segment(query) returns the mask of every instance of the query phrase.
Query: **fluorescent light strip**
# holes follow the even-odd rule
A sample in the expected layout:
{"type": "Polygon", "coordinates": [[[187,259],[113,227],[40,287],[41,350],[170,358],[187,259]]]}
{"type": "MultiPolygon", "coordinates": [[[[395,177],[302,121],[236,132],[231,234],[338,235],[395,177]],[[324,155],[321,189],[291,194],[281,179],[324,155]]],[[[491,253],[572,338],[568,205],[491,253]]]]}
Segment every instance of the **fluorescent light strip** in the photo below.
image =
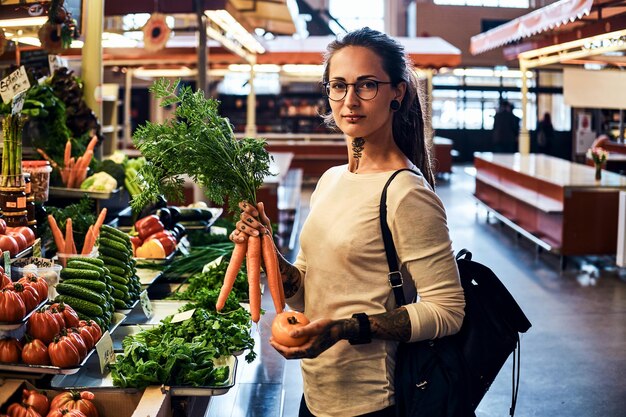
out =
{"type": "Polygon", "coordinates": [[[4,19],[0,20],[0,28],[16,27],[35,26],[40,26],[48,21],[48,16],[40,16],[38,17],[19,18],[13,19],[4,19]]]}
{"type": "Polygon", "coordinates": [[[242,44],[245,48],[254,53],[261,54],[265,52],[265,48],[226,10],[206,10],[205,13],[208,18],[223,30],[226,36],[232,36],[237,41],[242,44]]]}

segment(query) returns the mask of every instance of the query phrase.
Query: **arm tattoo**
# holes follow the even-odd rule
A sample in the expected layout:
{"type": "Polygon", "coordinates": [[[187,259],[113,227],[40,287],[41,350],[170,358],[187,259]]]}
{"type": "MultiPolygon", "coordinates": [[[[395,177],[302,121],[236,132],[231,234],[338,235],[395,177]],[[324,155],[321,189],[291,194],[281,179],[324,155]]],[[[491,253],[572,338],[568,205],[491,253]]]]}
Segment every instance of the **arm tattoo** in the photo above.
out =
{"type": "Polygon", "coordinates": [[[285,260],[283,256],[277,252],[279,264],[279,268],[284,289],[285,298],[289,298],[294,296],[300,287],[301,283],[301,274],[299,270],[294,266],[285,260]]]}
{"type": "Polygon", "coordinates": [[[411,325],[408,312],[404,307],[400,307],[389,312],[375,315],[369,316],[373,338],[400,341],[405,342],[409,340],[411,336],[411,325]]]}

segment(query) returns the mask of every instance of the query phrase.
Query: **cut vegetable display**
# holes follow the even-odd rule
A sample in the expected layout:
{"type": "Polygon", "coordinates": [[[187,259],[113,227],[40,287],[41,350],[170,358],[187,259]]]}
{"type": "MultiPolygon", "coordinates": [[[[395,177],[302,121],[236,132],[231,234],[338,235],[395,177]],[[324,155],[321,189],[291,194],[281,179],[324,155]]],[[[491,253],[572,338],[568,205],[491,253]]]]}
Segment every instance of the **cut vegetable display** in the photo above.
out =
{"type": "MultiPolygon", "coordinates": [[[[141,192],[133,197],[131,203],[136,211],[156,200],[162,194],[174,199],[181,200],[185,175],[202,186],[209,200],[222,205],[227,198],[231,210],[236,211],[239,201],[247,201],[256,205],[256,192],[269,174],[270,154],[265,150],[265,140],[252,138],[236,139],[228,119],[219,116],[217,100],[205,98],[203,91],[192,92],[191,88],[164,80],[157,80],[149,90],[161,101],[163,107],[175,104],[176,108],[172,118],[162,123],[147,123],[137,128],[132,139],[136,147],[146,159],[138,174],[144,182],[141,192]]],[[[230,261],[238,271],[243,259],[241,252],[245,253],[253,268],[260,269],[262,249],[260,245],[250,245],[244,250],[236,247],[233,253],[238,256],[230,261]]],[[[260,294],[259,275],[249,270],[251,294],[260,294]]],[[[253,321],[258,321],[260,314],[260,302],[255,295],[253,304],[251,295],[253,321]]],[[[276,300],[277,311],[282,301],[276,300]]],[[[272,244],[272,252],[276,255],[272,244]]]]}

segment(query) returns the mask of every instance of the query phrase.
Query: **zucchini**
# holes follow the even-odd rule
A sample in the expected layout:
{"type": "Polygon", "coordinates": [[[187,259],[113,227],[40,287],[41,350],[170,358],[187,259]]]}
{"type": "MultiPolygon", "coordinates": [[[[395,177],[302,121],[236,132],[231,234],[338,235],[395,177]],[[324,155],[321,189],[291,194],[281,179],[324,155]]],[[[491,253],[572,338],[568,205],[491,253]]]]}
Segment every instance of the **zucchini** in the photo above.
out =
{"type": "Polygon", "coordinates": [[[87,257],[70,257],[67,262],[76,261],[80,261],[90,263],[99,267],[103,267],[104,266],[104,262],[97,258],[87,257]]]}
{"type": "Polygon", "coordinates": [[[101,231],[107,233],[117,236],[124,240],[130,244],[130,239],[129,235],[113,227],[103,224],[101,227],[101,231]]]}
{"type": "Polygon", "coordinates": [[[74,279],[64,280],[63,283],[70,284],[82,287],[101,293],[108,292],[107,286],[104,282],[96,280],[74,279]]]}
{"type": "Polygon", "coordinates": [[[103,268],[90,263],[77,260],[75,260],[67,262],[67,267],[73,269],[90,270],[98,272],[100,274],[100,278],[104,276],[104,270],[103,268]]]}
{"type": "Polygon", "coordinates": [[[131,268],[129,264],[122,261],[116,258],[110,257],[105,255],[101,255],[100,259],[103,260],[108,269],[109,266],[115,266],[130,271],[131,268]]]}
{"type": "Polygon", "coordinates": [[[71,296],[65,295],[60,295],[55,298],[55,302],[63,302],[69,305],[78,312],[81,312],[88,316],[92,317],[94,321],[99,318],[103,315],[103,311],[101,307],[94,303],[71,296]]]}
{"type": "Polygon", "coordinates": [[[74,297],[94,303],[102,307],[107,301],[99,294],[90,289],[86,288],[76,285],[64,282],[63,282],[56,285],[56,289],[59,294],[66,295],[74,297]]]}
{"type": "Polygon", "coordinates": [[[97,272],[92,270],[81,269],[67,268],[63,268],[60,273],[60,277],[65,280],[66,279],[78,279],[99,280],[101,275],[97,272]]]}
{"type": "Polygon", "coordinates": [[[128,252],[122,252],[116,249],[105,246],[100,246],[99,248],[99,252],[104,255],[107,256],[115,258],[121,261],[122,262],[127,263],[131,257],[131,254],[128,252]]]}

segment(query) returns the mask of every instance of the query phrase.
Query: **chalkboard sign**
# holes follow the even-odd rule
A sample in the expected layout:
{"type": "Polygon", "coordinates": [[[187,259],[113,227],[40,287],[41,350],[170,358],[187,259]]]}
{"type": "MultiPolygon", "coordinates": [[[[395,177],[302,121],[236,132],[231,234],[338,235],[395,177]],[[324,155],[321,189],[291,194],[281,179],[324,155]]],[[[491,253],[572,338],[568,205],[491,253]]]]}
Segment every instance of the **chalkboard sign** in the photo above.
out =
{"type": "Polygon", "coordinates": [[[43,73],[45,75],[49,75],[49,62],[48,58],[49,52],[39,49],[35,49],[33,50],[20,50],[20,64],[25,66],[27,69],[32,70],[43,73]]]}

